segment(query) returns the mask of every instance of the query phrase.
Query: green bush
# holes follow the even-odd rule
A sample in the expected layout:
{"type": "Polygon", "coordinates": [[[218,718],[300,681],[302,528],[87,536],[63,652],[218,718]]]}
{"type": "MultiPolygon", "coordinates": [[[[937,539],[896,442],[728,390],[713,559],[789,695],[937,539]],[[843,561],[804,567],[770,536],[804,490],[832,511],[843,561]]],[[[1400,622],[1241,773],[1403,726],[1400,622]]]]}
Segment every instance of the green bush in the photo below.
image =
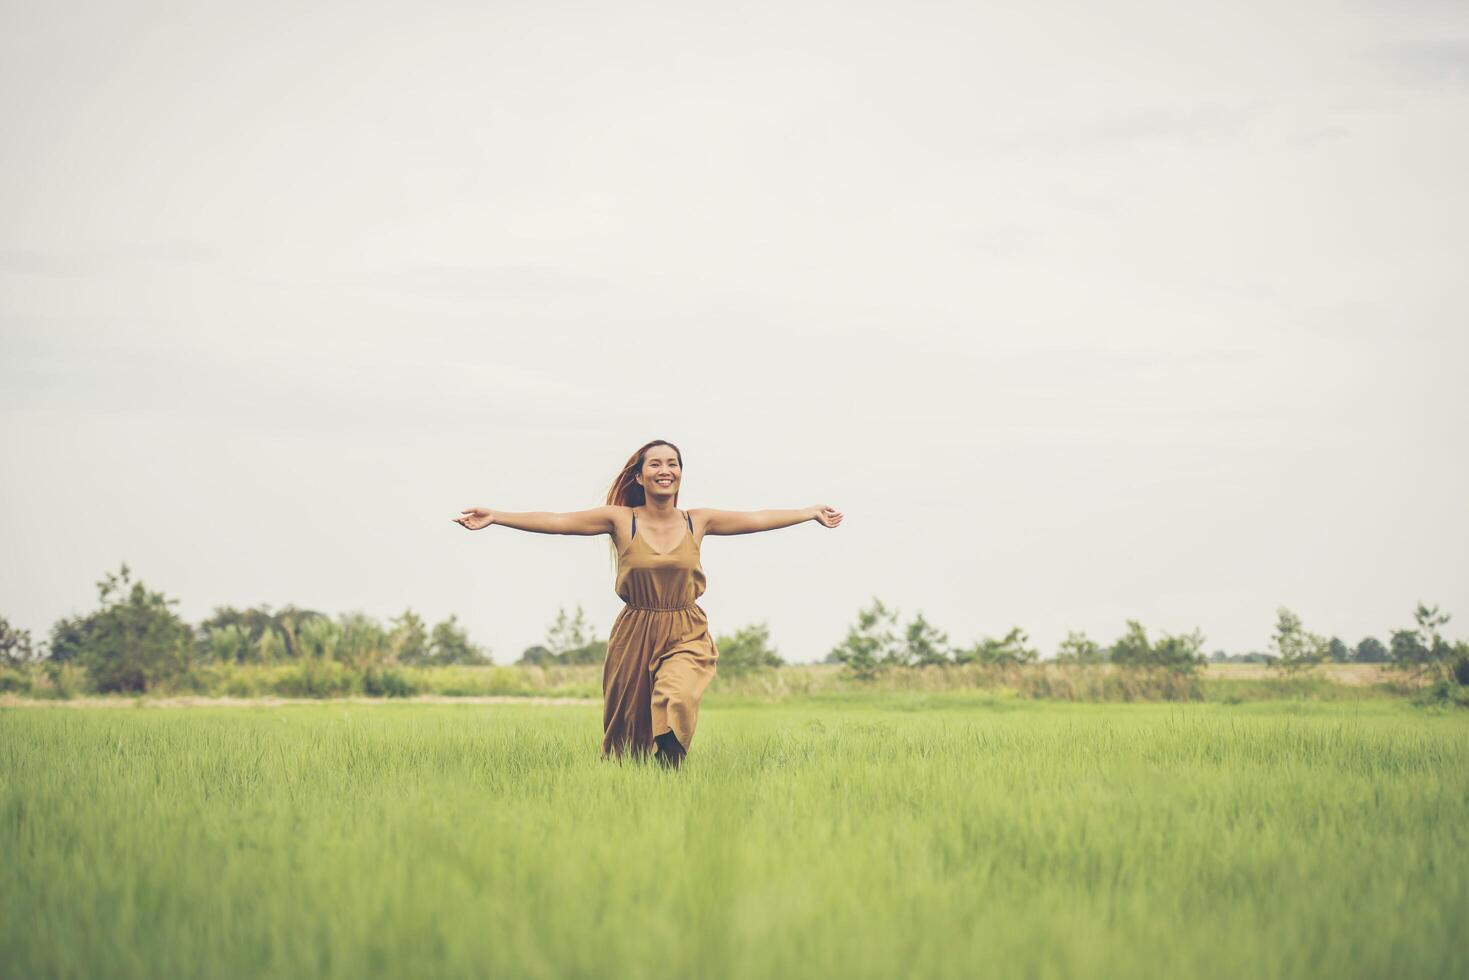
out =
{"type": "Polygon", "coordinates": [[[955,653],[955,662],[959,664],[972,664],[990,668],[1003,668],[1036,663],[1039,658],[1039,651],[1028,646],[1029,640],[1027,633],[1017,625],[1003,637],[985,637],[966,648],[962,648],[955,653]]]}
{"type": "Polygon", "coordinates": [[[769,625],[762,623],[744,627],[731,636],[719,636],[716,642],[718,653],[716,677],[720,674],[737,675],[764,668],[784,667],[784,662],[775,649],[769,645],[769,625]]]}
{"type": "Polygon", "coordinates": [[[1453,661],[1452,673],[1455,680],[1460,686],[1469,686],[1469,654],[1461,654],[1453,661]]]}
{"type": "Polygon", "coordinates": [[[129,568],[123,564],[119,575],[108,574],[97,585],[102,609],[77,620],[62,620],[52,632],[52,660],[59,662],[76,662],[85,668],[94,686],[101,692],[142,692],[172,682],[189,669],[196,649],[191,628],[168,607],[178,602],[167,598],[161,593],[149,592],[142,582],[131,581],[129,568]]]}
{"type": "Polygon", "coordinates": [[[284,666],[272,671],[271,688],[273,693],[287,697],[322,698],[345,696],[360,692],[362,683],[362,675],[335,661],[307,657],[298,663],[284,666]]]}
{"type": "Polygon", "coordinates": [[[370,668],[364,672],[362,679],[363,694],[375,697],[407,697],[418,693],[418,687],[401,671],[395,668],[370,668]]]}
{"type": "Polygon", "coordinates": [[[221,689],[226,696],[245,698],[258,696],[263,690],[261,672],[253,670],[235,669],[229,669],[221,672],[222,679],[221,689]]]}
{"type": "Polygon", "coordinates": [[[1421,705],[1437,707],[1450,707],[1469,708],[1469,687],[1454,681],[1443,680],[1434,683],[1422,692],[1415,702],[1421,705]]]}
{"type": "Polygon", "coordinates": [[[18,668],[0,667],[0,693],[26,694],[30,693],[32,686],[29,672],[18,668]]]}
{"type": "Polygon", "coordinates": [[[238,662],[219,662],[195,665],[172,685],[174,690],[207,696],[222,696],[246,698],[261,695],[269,690],[268,680],[272,675],[272,669],[238,662]]]}
{"type": "Polygon", "coordinates": [[[1167,670],[1182,674],[1192,674],[1206,661],[1201,652],[1204,636],[1197,630],[1187,634],[1164,634],[1155,644],[1148,639],[1145,628],[1136,620],[1126,620],[1127,630],[1111,647],[1109,660],[1120,667],[1147,670],[1167,670]]]}
{"type": "Polygon", "coordinates": [[[73,697],[94,693],[95,689],[88,672],[79,664],[68,662],[48,662],[44,670],[39,673],[32,673],[33,688],[32,696],[44,698],[69,699],[73,697]]]}

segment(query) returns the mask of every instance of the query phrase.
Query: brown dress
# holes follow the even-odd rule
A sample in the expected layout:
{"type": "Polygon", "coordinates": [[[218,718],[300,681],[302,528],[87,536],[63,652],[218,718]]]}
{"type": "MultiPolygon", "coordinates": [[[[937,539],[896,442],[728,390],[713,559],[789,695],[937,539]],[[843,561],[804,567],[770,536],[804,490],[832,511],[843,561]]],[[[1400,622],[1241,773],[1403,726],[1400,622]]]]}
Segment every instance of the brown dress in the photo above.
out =
{"type": "Polygon", "coordinates": [[[637,532],[637,511],[633,510],[632,537],[619,553],[616,592],[627,603],[615,619],[609,638],[604,666],[604,732],[602,758],[627,752],[639,757],[658,750],[655,738],[671,730],[684,749],[689,750],[696,727],[700,701],[715,673],[718,654],[705,613],[694,601],[705,592],[706,579],[700,563],[700,549],[687,513],[688,530],[678,545],[666,553],[657,552],[637,532]]]}

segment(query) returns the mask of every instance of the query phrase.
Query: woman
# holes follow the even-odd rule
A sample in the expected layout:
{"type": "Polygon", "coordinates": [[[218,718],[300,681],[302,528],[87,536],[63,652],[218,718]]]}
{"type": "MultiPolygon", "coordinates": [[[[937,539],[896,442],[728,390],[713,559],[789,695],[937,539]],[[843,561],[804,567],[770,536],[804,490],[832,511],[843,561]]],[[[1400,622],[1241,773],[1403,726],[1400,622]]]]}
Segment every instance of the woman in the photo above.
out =
{"type": "Polygon", "coordinates": [[[692,742],[702,695],[715,674],[718,653],[704,611],[695,603],[707,584],[700,562],[700,542],[705,535],[731,535],[765,531],[814,520],[831,529],[841,524],[842,513],[822,504],[799,510],[727,511],[710,509],[676,510],[682,473],[681,453],[674,444],[661,440],[648,443],[631,456],[610,488],[605,506],[571,513],[513,513],[468,507],[453,521],[472,531],[494,524],[539,533],[587,535],[608,534],[617,560],[616,591],[626,604],[612,625],[604,666],[604,731],[602,758],[629,752],[638,759],[652,751],[663,765],[678,768],[692,742]]]}

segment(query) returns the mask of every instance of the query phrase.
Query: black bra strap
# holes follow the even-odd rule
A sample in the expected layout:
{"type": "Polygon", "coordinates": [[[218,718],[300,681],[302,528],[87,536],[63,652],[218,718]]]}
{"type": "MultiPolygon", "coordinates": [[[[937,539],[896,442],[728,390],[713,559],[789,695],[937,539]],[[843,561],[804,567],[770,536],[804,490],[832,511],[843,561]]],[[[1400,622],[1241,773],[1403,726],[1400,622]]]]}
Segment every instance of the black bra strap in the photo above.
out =
{"type": "Polygon", "coordinates": [[[632,536],[635,537],[636,533],[636,509],[632,507],[632,536]]]}
{"type": "Polygon", "coordinates": [[[686,520],[690,531],[692,534],[693,529],[690,515],[685,511],[686,520]]]}

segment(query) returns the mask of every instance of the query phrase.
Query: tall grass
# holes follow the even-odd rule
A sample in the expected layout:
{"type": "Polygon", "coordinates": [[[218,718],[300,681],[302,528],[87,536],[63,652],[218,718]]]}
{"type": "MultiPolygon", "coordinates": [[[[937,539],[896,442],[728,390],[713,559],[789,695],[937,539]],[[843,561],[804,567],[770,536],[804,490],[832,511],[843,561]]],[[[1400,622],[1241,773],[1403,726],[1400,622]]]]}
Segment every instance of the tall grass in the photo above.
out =
{"type": "MultiPolygon", "coordinates": [[[[889,669],[870,679],[858,679],[838,665],[803,665],[738,672],[720,669],[710,689],[710,697],[765,700],[878,692],[981,690],[1027,699],[1098,702],[1169,701],[1238,701],[1278,699],[1359,700],[1365,697],[1410,697],[1424,686],[1403,675],[1381,674],[1365,679],[1358,673],[1344,675],[1342,684],[1332,672],[1257,676],[1227,669],[1207,670],[1194,674],[1152,669],[1043,663],[1027,665],[956,665],[889,669]]],[[[412,667],[382,664],[359,670],[331,659],[309,657],[274,665],[205,664],[194,667],[179,680],[149,693],[239,697],[277,696],[295,698],[448,696],[534,696],[600,698],[602,665],[412,667]]],[[[0,671],[0,695],[64,699],[92,693],[84,670],[69,664],[58,668],[38,665],[0,671]]]]}
{"type": "Polygon", "coordinates": [[[1024,665],[984,665],[974,664],[890,669],[869,680],[858,680],[836,665],[806,665],[755,671],[739,675],[719,674],[710,689],[713,696],[776,701],[788,698],[880,692],[935,692],[977,690],[1026,699],[1095,702],[1198,701],[1231,702],[1285,699],[1334,700],[1410,696],[1420,686],[1389,675],[1370,683],[1340,683],[1327,671],[1290,676],[1240,677],[1228,670],[1182,673],[1161,669],[1120,668],[1114,665],[1085,665],[1044,663],[1024,665]]]}
{"type": "Polygon", "coordinates": [[[920,977],[937,976],[1448,977],[1469,974],[1461,924],[1469,920],[1469,713],[1426,714],[1399,702],[1133,705],[1038,704],[986,691],[913,691],[708,708],[683,771],[599,761],[600,711],[596,706],[323,705],[160,712],[0,710],[0,974],[25,977],[294,976],[920,977]]]}
{"type": "MultiPolygon", "coordinates": [[[[174,683],[154,688],[152,695],[195,695],[233,697],[327,698],[352,696],[405,697],[422,694],[449,696],[528,696],[600,698],[601,694],[601,666],[490,666],[486,667],[452,666],[433,667],[375,666],[360,671],[338,661],[311,657],[274,665],[207,664],[196,666],[174,683]]],[[[54,669],[40,664],[0,672],[0,694],[46,699],[66,699],[95,693],[83,670],[70,664],[54,669]]]]}

